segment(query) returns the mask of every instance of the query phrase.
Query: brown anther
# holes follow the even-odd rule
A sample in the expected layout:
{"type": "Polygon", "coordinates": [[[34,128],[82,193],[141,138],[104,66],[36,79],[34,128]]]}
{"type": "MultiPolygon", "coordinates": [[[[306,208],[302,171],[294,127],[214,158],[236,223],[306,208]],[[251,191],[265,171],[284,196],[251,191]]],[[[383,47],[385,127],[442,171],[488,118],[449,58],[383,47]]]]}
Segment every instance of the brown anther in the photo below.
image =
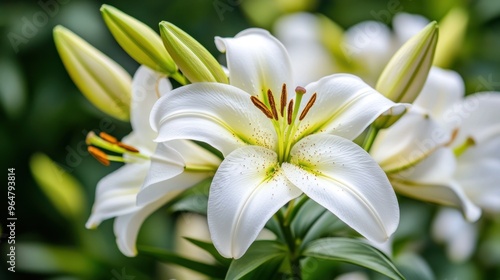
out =
{"type": "Polygon", "coordinates": [[[102,164],[106,166],[108,166],[110,165],[110,161],[107,159],[107,155],[101,150],[97,148],[92,146],[88,146],[88,152],[98,161],[102,164]]]}
{"type": "Polygon", "coordinates": [[[269,88],[267,92],[267,93],[270,106],[272,113],[273,116],[275,120],[278,120],[278,115],[274,98],[272,91],[269,88]]]}
{"type": "Polygon", "coordinates": [[[304,94],[306,93],[306,89],[305,88],[301,86],[297,86],[295,90],[296,93],[299,94],[304,94]]]}
{"type": "Polygon", "coordinates": [[[306,105],[301,114],[299,117],[299,121],[303,120],[312,106],[313,106],[316,100],[318,94],[314,93],[306,105]]]}
{"type": "Polygon", "coordinates": [[[268,117],[268,118],[273,119],[273,115],[271,111],[266,107],[267,106],[255,96],[250,96],[252,103],[268,117]]]}
{"type": "Polygon", "coordinates": [[[444,144],[444,146],[448,146],[452,144],[458,135],[459,131],[458,127],[457,129],[456,127],[452,132],[450,139],[447,143],[444,144]]]}
{"type": "Polygon", "coordinates": [[[284,115],[284,110],[286,106],[287,98],[287,90],[286,85],[287,84],[283,83],[282,88],[280,99],[280,111],[282,118],[284,115]]]}
{"type": "Polygon", "coordinates": [[[121,142],[117,142],[116,144],[120,147],[125,149],[131,152],[135,153],[139,153],[139,150],[134,147],[128,145],[121,142]]]}
{"type": "Polygon", "coordinates": [[[104,132],[100,132],[99,135],[102,139],[108,142],[113,144],[117,144],[118,142],[118,140],[114,137],[104,132]]]}
{"type": "Polygon", "coordinates": [[[291,125],[292,121],[293,106],[294,104],[292,103],[294,103],[293,99],[291,100],[290,100],[287,110],[287,121],[288,125],[291,125]]]}

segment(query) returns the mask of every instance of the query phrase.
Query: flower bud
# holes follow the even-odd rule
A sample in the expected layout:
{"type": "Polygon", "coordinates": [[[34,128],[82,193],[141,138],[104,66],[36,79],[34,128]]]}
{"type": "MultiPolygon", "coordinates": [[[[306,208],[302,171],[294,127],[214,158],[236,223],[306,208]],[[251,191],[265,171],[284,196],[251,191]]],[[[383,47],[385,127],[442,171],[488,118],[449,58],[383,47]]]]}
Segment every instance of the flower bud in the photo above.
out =
{"type": "Polygon", "coordinates": [[[130,119],[131,83],[131,77],[122,67],[72,32],[61,26],[56,26],[53,31],[54,38],[57,49],[65,67],[73,81],[88,100],[95,106],[102,111],[118,119],[126,121],[130,119]]]}
{"type": "Polygon", "coordinates": [[[182,72],[188,79],[191,82],[211,82],[228,83],[227,77],[219,63],[217,61],[202,45],[189,35],[174,25],[168,22],[163,21],[159,24],[161,37],[165,47],[172,57],[182,72]]]}
{"type": "Polygon", "coordinates": [[[421,31],[408,40],[395,54],[388,63],[380,76],[376,85],[376,90],[395,102],[411,103],[415,100],[423,87],[429,71],[432,64],[438,38],[438,26],[436,22],[431,22],[421,31]]]}
{"type": "Polygon", "coordinates": [[[44,154],[38,153],[32,156],[30,160],[30,168],[34,178],[40,187],[42,191],[49,199],[56,209],[70,220],[74,220],[83,218],[85,201],[85,197],[83,191],[83,186],[73,177],[44,154]]]}
{"type": "Polygon", "coordinates": [[[100,10],[104,20],[109,29],[116,40],[125,51],[134,59],[139,63],[159,72],[170,74],[177,72],[177,67],[173,60],[163,46],[160,36],[148,26],[134,18],[111,6],[103,4],[100,10]]]}
{"type": "Polygon", "coordinates": [[[439,23],[441,34],[437,45],[434,63],[434,65],[443,68],[447,68],[451,65],[457,54],[461,49],[467,26],[468,20],[468,14],[461,8],[457,7],[450,10],[446,16],[439,23]]]}

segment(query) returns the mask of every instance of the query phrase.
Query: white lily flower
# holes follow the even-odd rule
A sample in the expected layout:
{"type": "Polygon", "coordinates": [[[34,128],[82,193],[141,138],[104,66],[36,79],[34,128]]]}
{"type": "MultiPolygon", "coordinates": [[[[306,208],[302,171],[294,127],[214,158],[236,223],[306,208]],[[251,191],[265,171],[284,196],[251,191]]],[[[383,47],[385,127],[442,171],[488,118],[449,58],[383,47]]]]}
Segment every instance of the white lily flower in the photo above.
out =
{"type": "Polygon", "coordinates": [[[175,195],[177,191],[185,189],[212,175],[219,164],[220,160],[205,150],[189,141],[183,140],[174,141],[168,144],[158,144],[152,141],[157,136],[149,124],[149,116],[152,106],[159,97],[158,92],[169,92],[172,88],[170,82],[158,73],[142,65],[134,76],[132,86],[131,123],[133,131],[120,142],[112,137],[105,134],[101,138],[92,133],[87,138],[88,144],[95,145],[89,147],[89,151],[102,163],[107,164],[111,161],[123,161],[125,165],[99,181],[96,192],[96,197],[92,212],[86,224],[86,228],[96,228],[103,220],[115,217],[114,229],[119,249],[124,255],[133,256],[137,254],[135,243],[140,227],[145,219],[153,212],[164,204],[175,195]],[[155,192],[156,197],[147,204],[137,205],[137,196],[143,184],[155,192]],[[206,172],[191,172],[186,168],[191,165],[208,167],[206,172]],[[123,153],[123,157],[106,155],[107,154],[93,146],[101,147],[114,152],[123,153]],[[163,183],[156,183],[159,177],[163,183]],[[194,152],[197,157],[191,157],[194,152]],[[212,171],[207,170],[212,167],[212,171]]]}
{"type": "Polygon", "coordinates": [[[288,54],[282,44],[266,31],[258,29],[248,29],[233,38],[216,38],[216,44],[219,50],[226,53],[231,85],[212,83],[197,83],[178,88],[158,100],[151,113],[151,125],[159,133],[156,141],[165,142],[180,139],[191,139],[205,142],[222,152],[225,158],[214,177],[210,190],[208,206],[208,223],[214,245],[224,257],[241,258],[267,222],[280,208],[303,193],[336,215],[347,224],[370,240],[383,242],[396,230],[399,220],[399,209],[394,192],[381,168],[365,151],[351,141],[381,114],[396,105],[353,75],[333,75],[295,90],[295,99],[291,98],[290,86],[294,86],[288,54]],[[307,97],[307,102],[301,101],[307,97]]]}
{"type": "Polygon", "coordinates": [[[393,19],[394,33],[383,23],[375,21],[365,21],[354,25],[345,31],[342,38],[338,38],[348,64],[348,68],[344,65],[338,63],[335,56],[325,46],[323,36],[327,35],[319,31],[323,28],[319,19],[316,15],[305,13],[297,13],[281,17],[276,23],[274,30],[278,38],[282,41],[292,57],[292,65],[298,80],[309,83],[331,73],[340,72],[348,72],[359,76],[370,85],[374,86],[380,74],[392,56],[406,41],[425,27],[430,22],[422,16],[403,13],[396,14],[393,19]]]}
{"type": "Polygon", "coordinates": [[[421,93],[414,103],[414,109],[393,126],[379,134],[370,153],[381,165],[388,175],[395,189],[400,193],[419,199],[459,207],[468,221],[475,221],[480,217],[481,211],[479,207],[493,211],[500,211],[500,175],[498,171],[500,167],[500,110],[500,95],[493,93],[479,93],[464,98],[464,83],[457,73],[437,68],[433,68],[421,93]]]}
{"type": "Polygon", "coordinates": [[[460,212],[453,209],[446,208],[439,211],[432,225],[432,236],[437,242],[444,243],[446,247],[446,254],[450,260],[459,263],[467,260],[475,251],[478,234],[477,224],[466,221],[463,217],[460,212]]]}

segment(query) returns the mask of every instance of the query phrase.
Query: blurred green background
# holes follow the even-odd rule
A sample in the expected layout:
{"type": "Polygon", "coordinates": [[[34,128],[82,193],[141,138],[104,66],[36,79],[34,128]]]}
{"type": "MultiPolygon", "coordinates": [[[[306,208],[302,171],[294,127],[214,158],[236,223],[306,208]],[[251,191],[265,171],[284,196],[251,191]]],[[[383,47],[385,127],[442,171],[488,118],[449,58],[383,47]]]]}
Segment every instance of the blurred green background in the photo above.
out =
{"type": "MultiPolygon", "coordinates": [[[[120,138],[130,132],[130,125],[105,115],[93,107],[79,92],[68,76],[57,54],[52,37],[53,26],[60,24],[70,29],[119,63],[132,75],[138,66],[116,43],[100,18],[99,7],[105,3],[116,7],[156,29],[161,20],[170,21],[189,33],[217,57],[218,53],[213,42],[213,36],[233,36],[244,28],[255,26],[270,28],[278,15],[301,9],[324,14],[345,28],[364,20],[374,20],[373,12],[386,11],[389,5],[398,4],[404,12],[421,14],[430,19],[440,20],[453,5],[463,5],[469,13],[470,19],[465,42],[452,68],[459,72],[465,79],[468,93],[487,90],[500,90],[500,2],[496,0],[462,1],[373,0],[340,1],[230,0],[105,1],[62,0],[18,1],[1,0],[0,9],[0,171],[4,173],[0,213],[3,237],[7,234],[7,178],[8,168],[15,168],[16,177],[15,204],[16,229],[16,273],[7,272],[6,262],[8,250],[6,239],[2,238],[0,279],[121,279],[160,279],[164,270],[147,257],[129,258],[122,256],[116,247],[112,230],[112,221],[106,221],[96,231],[85,230],[84,224],[92,206],[96,183],[101,178],[121,165],[104,167],[87,154],[84,142],[86,133],[91,130],[105,130],[120,138]],[[68,215],[36,182],[30,170],[29,162],[33,155],[40,152],[49,156],[59,167],[47,170],[48,177],[69,174],[78,180],[68,187],[62,184],[58,187],[77,189],[76,203],[82,205],[75,215],[68,215]]],[[[140,243],[172,248],[173,244],[172,230],[174,219],[156,212],[146,223],[139,237],[140,243]]],[[[482,275],[471,262],[465,265],[444,267],[443,271],[450,269],[456,273],[438,272],[456,279],[473,279],[466,277],[482,275]],[[465,267],[468,275],[453,269],[465,267]]],[[[429,248],[427,253],[437,265],[431,265],[435,270],[444,265],[442,248],[425,239],[429,248]]],[[[424,215],[422,224],[428,225],[429,215],[424,215]]],[[[497,226],[490,230],[495,237],[499,231],[497,226]]],[[[416,203],[419,209],[427,206],[416,203]]],[[[69,182],[58,177],[59,182],[69,182]]]]}

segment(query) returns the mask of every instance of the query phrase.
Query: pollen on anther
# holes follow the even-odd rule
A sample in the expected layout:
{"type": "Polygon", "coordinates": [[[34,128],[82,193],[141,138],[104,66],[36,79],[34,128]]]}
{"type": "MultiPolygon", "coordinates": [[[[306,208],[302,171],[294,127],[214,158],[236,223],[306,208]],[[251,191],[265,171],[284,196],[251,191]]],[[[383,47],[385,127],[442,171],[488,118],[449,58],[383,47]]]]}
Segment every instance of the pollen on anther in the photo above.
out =
{"type": "Polygon", "coordinates": [[[278,115],[276,107],[276,105],[272,91],[269,88],[267,92],[267,93],[270,106],[273,116],[275,120],[278,120],[278,115]]]}
{"type": "Polygon", "coordinates": [[[290,100],[287,110],[287,121],[288,125],[291,125],[292,121],[293,106],[294,102],[293,100],[294,99],[290,100]]]}
{"type": "Polygon", "coordinates": [[[118,142],[118,140],[114,137],[104,132],[100,132],[99,135],[102,139],[108,142],[113,144],[117,144],[118,142]]]}
{"type": "Polygon", "coordinates": [[[287,98],[287,90],[286,85],[287,84],[283,83],[282,88],[280,99],[280,111],[282,118],[284,115],[284,110],[286,106],[287,98]]]}
{"type": "Polygon", "coordinates": [[[311,98],[306,105],[301,114],[299,117],[299,121],[303,120],[309,111],[310,109],[314,104],[316,100],[317,96],[317,95],[315,92],[311,97],[311,98]]]}
{"type": "Polygon", "coordinates": [[[270,110],[266,107],[267,106],[255,96],[251,96],[250,98],[253,104],[268,117],[268,118],[273,119],[274,117],[270,110]]]}
{"type": "Polygon", "coordinates": [[[107,159],[107,155],[101,150],[95,147],[91,146],[88,147],[88,152],[98,161],[102,164],[106,166],[108,166],[110,165],[110,161],[107,159]]]}
{"type": "Polygon", "coordinates": [[[118,146],[127,150],[134,153],[139,153],[139,150],[134,147],[128,145],[121,142],[118,142],[117,144],[118,146]]]}

